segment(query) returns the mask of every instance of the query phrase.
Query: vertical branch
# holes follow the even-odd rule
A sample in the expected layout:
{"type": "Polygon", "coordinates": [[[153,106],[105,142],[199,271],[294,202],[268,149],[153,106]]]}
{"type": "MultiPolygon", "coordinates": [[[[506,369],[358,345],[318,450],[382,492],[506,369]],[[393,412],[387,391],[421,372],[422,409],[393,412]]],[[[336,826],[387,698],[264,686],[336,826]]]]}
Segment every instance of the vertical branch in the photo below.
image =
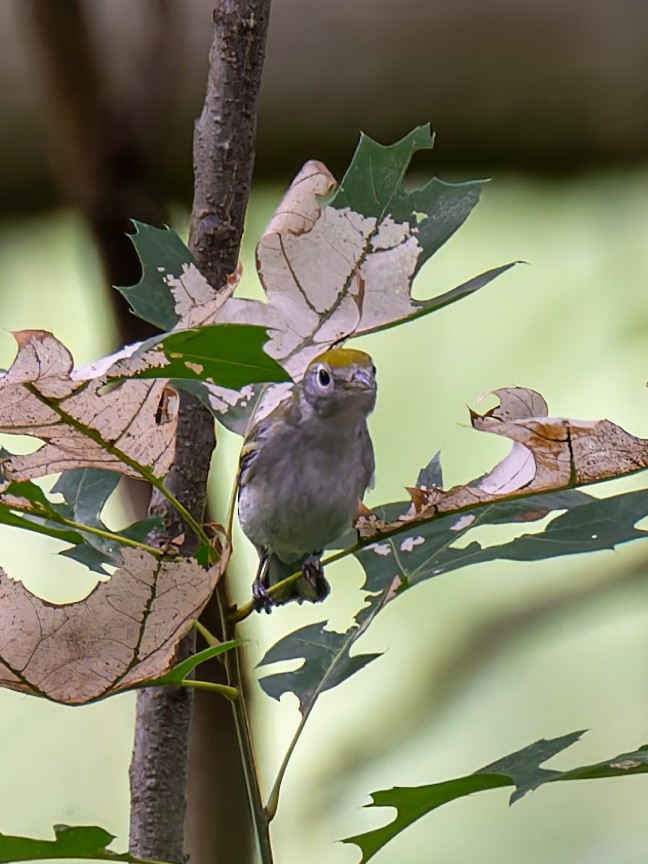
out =
{"type": "MultiPolygon", "coordinates": [[[[260,88],[270,10],[270,0],[222,0],[215,11],[208,78],[203,110],[195,125],[194,138],[195,193],[190,228],[189,245],[207,279],[216,288],[224,284],[228,275],[236,269],[253,168],[258,96],[260,88]]],[[[267,829],[257,788],[252,788],[251,815],[246,800],[246,785],[254,787],[249,731],[244,715],[244,703],[235,706],[238,714],[234,725],[230,705],[205,693],[195,693],[186,849],[194,862],[227,860],[228,864],[244,864],[250,860],[250,818],[252,814],[257,836],[264,832],[261,854],[264,861],[270,860],[267,829]],[[238,764],[232,765],[232,753],[237,753],[238,764]],[[247,765],[243,772],[241,760],[247,765]]],[[[215,628],[222,617],[217,606],[227,606],[224,579],[219,587],[219,598],[205,611],[208,627],[215,628]]],[[[237,663],[229,666],[228,675],[235,678],[242,694],[245,689],[237,663]]],[[[222,668],[213,664],[207,671],[222,674],[222,668]]]]}
{"type": "Polygon", "coordinates": [[[203,274],[215,288],[223,285],[227,276],[236,269],[253,167],[258,95],[260,88],[270,10],[270,0],[221,0],[214,14],[213,39],[210,52],[210,67],[203,110],[195,125],[194,140],[195,191],[189,238],[189,245],[200,264],[203,274]]]}
{"type": "MultiPolygon", "coordinates": [[[[215,12],[207,89],[202,114],[196,122],[194,144],[195,193],[189,244],[205,276],[216,290],[225,284],[227,275],[236,269],[253,167],[257,104],[263,65],[271,0],[222,0],[215,12]]],[[[138,699],[137,731],[131,773],[131,852],[139,856],[177,862],[186,860],[183,833],[187,788],[187,764],[191,726],[190,697],[174,688],[162,688],[143,692],[138,699]]],[[[212,796],[198,797],[190,793],[191,854],[194,864],[221,860],[231,862],[248,860],[245,807],[232,784],[241,773],[231,777],[231,752],[239,750],[230,716],[223,713],[224,701],[202,693],[196,694],[192,765],[201,770],[201,752],[209,755],[211,772],[206,784],[203,772],[201,790],[215,790],[218,806],[212,806],[212,796]],[[215,722],[205,722],[205,713],[215,722]]],[[[168,483],[175,496],[197,517],[202,515],[213,433],[213,418],[198,402],[183,394],[175,464],[168,483]]],[[[236,732],[242,738],[240,751],[249,775],[250,731],[239,723],[236,732]]],[[[262,861],[271,861],[269,845],[261,842],[262,861]]],[[[171,538],[183,530],[177,523],[168,527],[171,538]]],[[[193,538],[187,537],[185,551],[190,551],[193,538]]],[[[222,590],[217,605],[227,604],[222,590]]],[[[185,641],[182,651],[189,652],[193,646],[185,641]]],[[[259,815],[260,800],[253,809],[259,815]]]]}
{"type": "MultiPolygon", "coordinates": [[[[186,857],[184,850],[184,826],[192,700],[191,688],[161,687],[142,690],[138,695],[135,739],[130,771],[131,805],[130,836],[130,852],[139,857],[183,863],[186,857]]],[[[213,421],[197,400],[181,393],[175,462],[165,484],[196,520],[202,521],[206,497],[207,479],[211,453],[215,444],[213,421]]],[[[187,555],[195,550],[198,541],[158,492],[154,492],[150,511],[163,514],[167,536],[172,539],[185,535],[180,550],[187,555]]],[[[178,659],[184,659],[195,650],[195,638],[193,632],[181,642],[178,659]]]]}

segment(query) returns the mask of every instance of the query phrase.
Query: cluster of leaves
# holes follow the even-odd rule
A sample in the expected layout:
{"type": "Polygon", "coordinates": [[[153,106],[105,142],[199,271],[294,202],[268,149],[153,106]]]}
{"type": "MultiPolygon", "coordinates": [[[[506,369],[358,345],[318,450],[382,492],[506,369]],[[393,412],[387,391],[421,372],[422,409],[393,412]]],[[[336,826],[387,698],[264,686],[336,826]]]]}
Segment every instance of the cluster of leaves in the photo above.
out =
{"type": "MultiPolygon", "coordinates": [[[[51,536],[71,544],[65,554],[94,569],[117,568],[85,601],[56,608],[42,602],[0,572],[0,684],[76,705],[142,684],[179,682],[204,656],[172,669],[178,642],[199,615],[227,563],[229,538],[214,546],[201,526],[187,519],[203,544],[195,558],[181,558],[168,541],[160,549],[150,537],[150,520],[116,533],[102,523],[101,512],[123,474],[150,482],[187,518],[163,482],[174,458],[178,387],[195,392],[225,425],[242,432],[252,411],[268,412],[316,354],[345,338],[385,329],[431,313],[478,290],[513,265],[494,268],[424,302],[412,299],[412,281],[421,267],[463,223],[479,199],[480,183],[446,184],[434,178],[417,189],[405,189],[403,179],[413,152],[433,146],[427,126],[386,148],[364,137],[340,186],[322,163],[310,162],[297,175],[259,243],[256,258],[266,303],[234,297],[238,274],[217,292],[201,276],[189,251],[173,232],[138,224],[133,240],[142,261],[143,275],[137,286],[121,289],[135,313],[163,330],[159,336],[78,370],[66,348],[50,333],[29,330],[16,334],[18,353],[12,368],[0,376],[1,432],[35,436],[42,445],[30,455],[1,454],[0,522],[51,536]],[[32,481],[54,473],[61,475],[50,496],[32,481]]],[[[635,526],[648,512],[648,491],[600,499],[573,488],[648,467],[648,445],[606,420],[593,423],[549,417],[544,399],[533,391],[516,388],[496,391],[497,407],[470,417],[475,429],[505,436],[513,442],[510,454],[486,476],[444,491],[438,456],[420,474],[406,501],[387,504],[359,518],[357,532],[334,558],[355,554],[365,571],[365,604],[346,633],[331,632],[324,621],[291,632],[270,649],[260,664],[262,689],[276,700],[288,691],[298,696],[301,718],[270,795],[267,811],[275,812],[285,769],[319,695],[355,674],[380,655],[351,653],[356,643],[385,606],[417,584],[460,567],[497,558],[531,560],[607,548],[647,535],[635,526]],[[526,523],[555,513],[543,530],[488,549],[464,536],[483,524],[526,523]],[[298,670],[275,672],[272,664],[288,659],[302,661],[298,670]]],[[[415,789],[375,793],[374,806],[396,806],[397,818],[382,829],[349,840],[361,848],[364,862],[397,833],[429,810],[479,789],[515,784],[518,795],[549,781],[634,773],[645,770],[646,750],[561,774],[538,766],[576,739],[572,736],[536,744],[462,779],[415,789]]],[[[68,840],[78,838],[85,857],[124,857],[105,851],[109,836],[83,834],[102,829],[67,829],[37,855],[17,838],[1,838],[13,859],[70,856],[68,840]]]]}

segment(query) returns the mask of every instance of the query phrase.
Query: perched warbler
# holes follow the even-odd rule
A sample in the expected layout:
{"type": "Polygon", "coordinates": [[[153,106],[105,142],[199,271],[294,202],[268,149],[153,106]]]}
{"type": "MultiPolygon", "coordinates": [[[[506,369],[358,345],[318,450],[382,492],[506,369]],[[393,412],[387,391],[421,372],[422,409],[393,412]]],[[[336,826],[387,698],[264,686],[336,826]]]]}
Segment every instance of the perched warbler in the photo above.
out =
{"type": "Polygon", "coordinates": [[[322,601],[329,593],[320,558],[323,549],[350,528],[358,513],[362,496],[373,479],[374,455],[366,420],[376,401],[376,371],[370,356],[359,350],[333,348],[316,357],[308,366],[303,379],[269,415],[253,423],[242,447],[239,474],[239,514],[242,530],[255,545],[260,557],[259,569],[252,589],[257,608],[270,611],[272,605],[294,600],[322,601]],[[299,570],[303,574],[284,592],[271,598],[266,589],[299,570]]]}

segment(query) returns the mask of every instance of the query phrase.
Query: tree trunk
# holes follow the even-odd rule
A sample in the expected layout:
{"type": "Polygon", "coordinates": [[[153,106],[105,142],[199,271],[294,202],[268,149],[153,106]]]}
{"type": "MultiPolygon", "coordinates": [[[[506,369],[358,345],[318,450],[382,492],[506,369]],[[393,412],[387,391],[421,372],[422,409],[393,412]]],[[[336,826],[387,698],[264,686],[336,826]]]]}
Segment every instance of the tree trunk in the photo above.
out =
{"type": "MultiPolygon", "coordinates": [[[[139,696],[135,747],[131,771],[131,853],[160,860],[184,862],[186,848],[194,864],[249,861],[249,821],[240,760],[233,764],[231,755],[239,752],[229,708],[218,696],[201,694],[195,700],[195,719],[191,724],[190,699],[175,688],[160,688],[139,696]],[[184,844],[184,824],[187,794],[191,811],[187,823],[192,832],[188,843],[184,844]],[[192,771],[187,793],[187,758],[191,739],[192,771]]],[[[215,12],[209,72],[204,107],[195,127],[194,144],[195,191],[189,245],[204,275],[216,290],[226,284],[227,276],[236,269],[253,167],[257,107],[271,0],[222,0],[215,12]]],[[[208,443],[197,449],[196,440],[207,442],[213,431],[213,417],[195,401],[182,397],[183,427],[191,431],[186,437],[179,435],[174,468],[168,480],[181,503],[194,503],[194,516],[203,512],[210,451],[208,443]]],[[[184,652],[193,646],[184,644],[184,652]]]]}

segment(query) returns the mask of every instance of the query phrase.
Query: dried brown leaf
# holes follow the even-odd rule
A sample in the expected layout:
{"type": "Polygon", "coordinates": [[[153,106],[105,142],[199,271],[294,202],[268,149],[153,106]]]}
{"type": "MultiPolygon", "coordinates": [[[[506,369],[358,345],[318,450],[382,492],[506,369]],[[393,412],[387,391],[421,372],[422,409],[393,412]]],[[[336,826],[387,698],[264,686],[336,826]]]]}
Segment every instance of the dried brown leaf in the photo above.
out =
{"type": "Polygon", "coordinates": [[[471,411],[471,423],[475,429],[506,437],[513,442],[511,452],[488,474],[471,484],[456,486],[446,491],[439,489],[407,489],[413,502],[409,513],[394,523],[383,522],[374,515],[360,517],[356,525],[362,537],[368,538],[390,533],[406,525],[428,520],[438,515],[461,511],[507,498],[544,492],[553,492],[627,475],[648,467],[648,440],[635,437],[610,421],[604,420],[591,422],[547,417],[547,404],[539,393],[525,388],[504,388],[492,392],[498,399],[498,405],[481,415],[471,411]]]}
{"type": "Polygon", "coordinates": [[[26,480],[74,468],[87,467],[103,468],[134,476],[141,476],[135,465],[145,466],[160,478],[167,473],[174,457],[177,416],[177,396],[165,380],[144,381],[128,380],[106,389],[106,376],[86,378],[73,369],[73,359],[65,347],[48,331],[28,330],[13,334],[18,344],[18,353],[11,368],[0,375],[0,432],[37,437],[46,443],[33,453],[8,457],[3,464],[3,472],[9,480],[26,480]]]}
{"type": "Polygon", "coordinates": [[[123,549],[123,564],[107,582],[100,583],[85,600],[65,605],[53,605],[36,597],[0,570],[0,686],[48,698],[66,704],[83,704],[136,686],[147,680],[159,677],[172,667],[179,641],[205,606],[226,563],[226,555],[217,566],[206,571],[192,559],[162,559],[141,550],[123,549]]]}

